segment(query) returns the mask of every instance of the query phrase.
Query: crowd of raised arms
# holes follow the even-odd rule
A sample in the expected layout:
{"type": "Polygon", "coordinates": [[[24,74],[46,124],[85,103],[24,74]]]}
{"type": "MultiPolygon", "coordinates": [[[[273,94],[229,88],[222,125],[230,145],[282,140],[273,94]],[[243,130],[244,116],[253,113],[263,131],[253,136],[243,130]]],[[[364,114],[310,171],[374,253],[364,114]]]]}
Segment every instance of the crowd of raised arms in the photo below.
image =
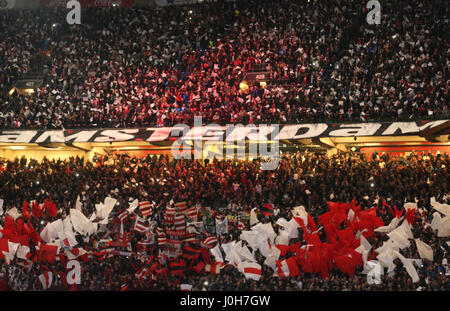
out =
{"type": "Polygon", "coordinates": [[[433,119],[449,117],[449,46],[448,5],[443,1],[402,0],[382,3],[381,24],[369,25],[366,21],[365,1],[356,0],[348,1],[291,1],[245,0],[216,2],[153,8],[82,9],[81,25],[68,25],[66,21],[67,9],[15,10],[1,10],[0,18],[0,128],[57,128],[167,126],[180,123],[191,124],[194,116],[201,114],[205,123],[293,123],[313,121],[347,121],[433,119]],[[43,85],[33,94],[9,96],[10,87],[25,74],[32,71],[43,78],[43,85]],[[270,79],[265,88],[251,85],[246,93],[238,87],[245,73],[256,68],[270,71],[270,79]]]}
{"type": "MultiPolygon", "coordinates": [[[[282,155],[279,167],[272,171],[261,170],[259,161],[212,160],[208,161],[178,160],[164,156],[132,157],[124,154],[105,157],[94,157],[90,162],[78,157],[65,160],[37,160],[22,158],[12,161],[0,160],[0,197],[3,201],[1,221],[1,238],[28,246],[30,255],[22,260],[18,254],[9,262],[2,260],[0,286],[4,289],[44,289],[38,276],[50,270],[54,276],[50,289],[66,290],[75,288],[65,283],[66,261],[76,256],[81,264],[81,283],[75,287],[80,290],[179,290],[181,284],[191,284],[193,290],[450,290],[449,235],[436,232],[434,225],[439,213],[449,209],[450,159],[447,154],[410,154],[406,156],[389,156],[385,154],[376,154],[368,158],[361,154],[347,153],[332,155],[299,152],[282,155]],[[395,269],[382,275],[380,284],[370,284],[364,271],[364,264],[357,264],[354,273],[343,272],[342,266],[336,266],[338,258],[329,255],[332,265],[324,270],[307,272],[300,255],[310,243],[336,246],[342,242],[331,241],[331,230],[323,215],[335,208],[329,202],[338,202],[351,206],[361,221],[373,210],[372,219],[377,218],[377,226],[391,224],[396,217],[408,219],[413,236],[430,246],[433,251],[433,260],[422,258],[413,240],[407,248],[401,248],[400,253],[409,260],[422,260],[415,268],[420,279],[414,281],[398,257],[393,261],[395,269]],[[294,216],[292,208],[302,206],[309,216],[308,227],[299,226],[297,237],[289,239],[286,247],[295,246],[295,252],[274,244],[282,250],[279,260],[295,257],[301,274],[291,277],[281,277],[265,262],[260,250],[250,243],[245,243],[262,269],[261,280],[248,279],[232,262],[226,261],[220,271],[210,268],[219,262],[204,240],[216,237],[214,245],[224,245],[229,242],[240,240],[242,232],[251,230],[252,209],[260,224],[271,224],[275,233],[281,235],[281,218],[290,221],[294,216]],[[76,206],[90,220],[98,222],[91,214],[98,212],[96,205],[104,202],[107,196],[117,200],[107,222],[89,236],[76,235],[76,247],[60,247],[56,260],[46,260],[39,251],[45,243],[38,236],[48,224],[68,216],[76,206]],[[182,243],[181,250],[173,259],[167,251],[169,237],[166,214],[178,202],[186,202],[188,208],[194,207],[198,217],[194,222],[186,218],[188,232],[195,232],[195,239],[182,243]],[[152,214],[145,217],[139,207],[124,220],[119,220],[118,215],[136,200],[152,202],[152,214]],[[214,223],[220,215],[230,216],[228,231],[218,236],[214,223]],[[33,200],[39,204],[51,201],[57,208],[57,213],[40,212],[36,215],[33,200]],[[135,216],[148,220],[149,228],[146,234],[135,230],[135,216]],[[186,258],[184,270],[180,274],[170,264],[180,262],[186,258]],[[273,203],[274,213],[267,215],[263,212],[266,203],[273,203]],[[417,205],[411,214],[406,210],[406,201],[417,205]],[[115,255],[105,255],[104,248],[115,248],[115,255]],[[167,242],[160,239],[161,231],[166,231],[167,242]],[[197,257],[189,257],[187,251],[197,252],[197,257]],[[316,233],[309,229],[313,223],[317,224],[316,233]],[[126,235],[124,244],[113,244],[123,240],[123,231],[126,235]],[[436,205],[445,206],[437,212],[436,205]],[[29,208],[24,208],[24,202],[29,202],[29,208]],[[100,241],[110,241],[107,247],[100,241]],[[147,274],[142,278],[143,266],[147,274]],[[34,216],[26,215],[31,209],[34,216]],[[143,246],[148,241],[151,246],[143,246]]],[[[372,247],[365,260],[370,261],[377,257],[377,251],[389,239],[387,232],[370,229],[364,234],[372,247]]],[[[351,225],[345,214],[338,229],[351,225]]],[[[355,226],[351,234],[358,234],[355,226]]]]}

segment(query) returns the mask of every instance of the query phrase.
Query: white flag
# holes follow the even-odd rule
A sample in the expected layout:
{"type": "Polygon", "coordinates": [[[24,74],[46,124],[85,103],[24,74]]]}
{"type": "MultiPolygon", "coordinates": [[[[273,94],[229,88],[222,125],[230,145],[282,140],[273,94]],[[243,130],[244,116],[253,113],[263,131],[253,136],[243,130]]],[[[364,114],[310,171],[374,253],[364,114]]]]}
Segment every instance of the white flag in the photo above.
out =
{"type": "Polygon", "coordinates": [[[129,214],[133,213],[136,208],[138,207],[139,201],[140,200],[136,199],[130,203],[129,204],[129,208],[127,210],[129,214]]]}
{"type": "Polygon", "coordinates": [[[78,194],[77,199],[75,203],[75,209],[79,210],[80,211],[81,211],[82,205],[81,201],[80,200],[80,194],[79,196],[78,194]]]}
{"type": "Polygon", "coordinates": [[[15,220],[19,217],[21,216],[21,212],[20,214],[15,206],[14,208],[9,209],[7,212],[8,216],[9,215],[15,220]]]}
{"type": "Polygon", "coordinates": [[[93,224],[85,215],[78,210],[74,209],[70,209],[70,219],[74,229],[79,233],[83,235],[90,235],[96,232],[97,230],[97,224],[93,224]]]}
{"type": "Polygon", "coordinates": [[[220,246],[217,244],[215,247],[210,249],[210,253],[214,256],[216,261],[223,262],[224,262],[222,254],[220,250],[220,246]]]}
{"type": "Polygon", "coordinates": [[[258,219],[256,213],[256,211],[255,213],[256,208],[254,208],[251,210],[250,217],[250,225],[252,226],[260,221],[258,219]]]}
{"type": "Polygon", "coordinates": [[[433,261],[433,250],[430,246],[419,239],[415,239],[416,244],[420,257],[426,259],[430,261],[433,261]]]}
{"type": "Polygon", "coordinates": [[[395,253],[402,262],[409,275],[411,276],[413,283],[415,283],[419,281],[419,277],[416,270],[413,265],[411,261],[408,260],[402,255],[398,252],[395,253]]]}
{"type": "Polygon", "coordinates": [[[226,217],[222,220],[221,220],[218,218],[216,218],[216,235],[220,236],[228,233],[228,217],[226,217]]]}

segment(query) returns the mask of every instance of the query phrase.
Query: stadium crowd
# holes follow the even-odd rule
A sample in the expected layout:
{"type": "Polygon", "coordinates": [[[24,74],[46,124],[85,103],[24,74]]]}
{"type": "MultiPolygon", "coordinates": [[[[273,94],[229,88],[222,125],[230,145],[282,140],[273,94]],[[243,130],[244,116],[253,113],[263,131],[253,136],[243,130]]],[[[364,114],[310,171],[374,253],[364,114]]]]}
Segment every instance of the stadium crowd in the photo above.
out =
{"type": "MultiPolygon", "coordinates": [[[[59,210],[52,217],[44,212],[40,217],[30,217],[27,223],[40,233],[47,223],[68,215],[70,209],[79,204],[83,214],[91,219],[97,204],[102,202],[109,196],[118,199],[107,224],[88,238],[77,236],[78,246],[89,253],[89,257],[81,257],[81,284],[75,287],[65,284],[62,277],[66,271],[64,255],[53,262],[36,260],[31,268],[28,264],[33,259],[23,260],[15,257],[9,265],[2,261],[0,286],[4,289],[41,290],[43,286],[37,276],[46,271],[53,271],[55,277],[50,290],[179,290],[181,284],[191,284],[193,290],[340,290],[344,291],[373,290],[450,290],[449,238],[437,236],[430,226],[436,210],[431,206],[432,200],[449,204],[450,162],[449,154],[414,154],[391,157],[385,154],[375,154],[370,158],[354,153],[343,153],[330,156],[320,153],[303,153],[283,154],[279,167],[273,171],[262,171],[258,160],[251,161],[213,160],[209,161],[177,160],[165,156],[131,157],[126,154],[95,158],[85,163],[83,159],[37,161],[24,158],[0,162],[0,196],[3,200],[1,221],[3,238],[7,235],[6,214],[14,208],[23,211],[24,202],[44,202],[50,197],[59,210]],[[222,244],[239,239],[242,230],[250,230],[250,212],[254,207],[260,223],[271,223],[276,233],[280,233],[279,218],[292,219],[292,207],[302,205],[316,223],[320,224],[321,216],[328,210],[329,202],[349,202],[353,200],[363,211],[375,206],[377,215],[387,226],[394,217],[389,208],[404,212],[404,202],[417,202],[417,207],[411,220],[413,236],[430,245],[434,254],[433,260],[422,259],[417,271],[421,280],[413,282],[398,258],[393,262],[397,265],[392,273],[385,273],[380,284],[369,284],[361,265],[351,277],[334,266],[330,269],[328,279],[315,272],[301,271],[299,276],[283,278],[276,276],[271,268],[264,264],[261,255],[257,249],[254,256],[263,268],[260,281],[248,279],[231,264],[227,264],[216,274],[201,267],[197,270],[188,268],[181,274],[173,273],[172,267],[167,270],[169,259],[156,228],[164,227],[165,213],[174,206],[174,202],[186,201],[188,207],[196,206],[199,217],[195,224],[196,238],[182,245],[201,251],[201,261],[212,265],[215,261],[203,242],[206,238],[215,236],[214,222],[219,215],[232,216],[227,232],[217,237],[217,242],[222,244]],[[151,201],[153,212],[149,219],[151,236],[136,231],[132,213],[122,224],[127,235],[125,244],[116,244],[116,249],[125,253],[109,256],[99,255],[103,240],[116,240],[121,221],[116,216],[135,199],[151,201]],[[158,267],[145,279],[136,276],[143,262],[148,263],[148,270],[156,261],[158,267]],[[273,203],[274,213],[267,215],[262,212],[264,203],[273,203]],[[151,240],[151,246],[144,248],[142,242],[151,240]]],[[[382,232],[374,232],[366,238],[375,251],[388,237],[382,232]]],[[[406,258],[421,259],[415,244],[411,242],[411,247],[401,251],[406,258]]],[[[309,244],[306,231],[301,227],[297,239],[290,239],[289,244],[309,244]]],[[[28,239],[31,255],[37,254],[34,237],[28,239]]],[[[330,232],[318,229],[320,240],[325,243],[330,232]]],[[[24,212],[15,219],[17,224],[26,217],[24,212]]],[[[144,217],[137,208],[133,217],[144,217]]],[[[368,260],[376,255],[372,250],[368,260]]]]}
{"type": "Polygon", "coordinates": [[[67,25],[65,9],[7,10],[0,12],[0,27],[5,30],[0,35],[0,128],[60,128],[166,126],[179,123],[192,124],[194,116],[201,114],[205,123],[296,123],[304,121],[361,121],[385,119],[401,120],[448,117],[449,50],[448,39],[448,8],[443,1],[402,0],[382,4],[381,25],[369,25],[366,21],[365,1],[291,1],[246,0],[233,2],[211,2],[158,8],[83,9],[81,25],[67,25]],[[15,82],[28,72],[36,72],[43,76],[43,85],[33,94],[8,94],[15,82]],[[256,68],[270,71],[270,80],[266,86],[250,85],[246,92],[239,88],[245,73],[256,68]]]}

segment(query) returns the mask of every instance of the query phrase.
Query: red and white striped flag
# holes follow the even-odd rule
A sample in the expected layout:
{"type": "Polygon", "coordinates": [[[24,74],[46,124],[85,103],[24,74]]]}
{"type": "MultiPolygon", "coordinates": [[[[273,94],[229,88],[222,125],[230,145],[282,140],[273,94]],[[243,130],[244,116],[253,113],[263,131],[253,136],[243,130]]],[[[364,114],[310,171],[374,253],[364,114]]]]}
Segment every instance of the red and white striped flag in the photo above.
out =
{"type": "Polygon", "coordinates": [[[149,273],[146,268],[143,267],[141,268],[137,271],[136,270],[135,276],[139,281],[140,282],[145,279],[146,279],[149,274],[149,273]]]}
{"type": "Polygon", "coordinates": [[[279,276],[282,277],[291,277],[296,276],[300,274],[300,271],[297,263],[294,257],[291,257],[285,260],[278,260],[277,263],[278,271],[277,271],[279,276]]]}
{"type": "Polygon", "coordinates": [[[175,209],[179,212],[184,212],[187,208],[187,202],[185,201],[181,202],[179,202],[174,204],[175,209]]]}
{"type": "Polygon", "coordinates": [[[175,214],[176,212],[175,208],[167,207],[164,216],[164,221],[169,224],[172,224],[174,221],[175,214]]]}
{"type": "Polygon", "coordinates": [[[195,207],[192,207],[187,210],[186,211],[186,215],[189,219],[193,221],[197,221],[198,217],[198,214],[197,207],[193,206],[195,207]]]}
{"type": "Polygon", "coordinates": [[[241,262],[240,265],[241,270],[244,274],[244,276],[248,279],[252,279],[258,281],[260,280],[262,272],[261,267],[259,264],[250,262],[241,262]]]}
{"type": "Polygon", "coordinates": [[[49,271],[46,271],[39,275],[39,279],[44,289],[47,289],[51,287],[53,279],[53,273],[49,271]]]}
{"type": "Polygon", "coordinates": [[[215,246],[218,242],[218,239],[217,238],[213,236],[214,237],[210,237],[206,238],[204,242],[203,243],[206,247],[211,248],[215,246]]]}
{"type": "Polygon", "coordinates": [[[190,233],[192,234],[187,234],[183,236],[182,240],[184,241],[182,242],[195,242],[196,240],[196,234],[194,233],[190,233]]]}
{"type": "Polygon", "coordinates": [[[186,230],[186,225],[185,216],[183,214],[179,214],[174,217],[174,222],[175,230],[178,231],[182,231],[186,230]]]}
{"type": "Polygon", "coordinates": [[[141,248],[145,248],[153,244],[153,239],[152,235],[149,234],[149,232],[147,232],[144,238],[137,243],[141,248]]]}
{"type": "Polygon", "coordinates": [[[141,212],[143,216],[144,217],[145,217],[149,216],[152,212],[151,203],[148,201],[140,201],[139,203],[139,207],[141,212]]]}
{"type": "Polygon", "coordinates": [[[156,229],[157,233],[158,245],[161,246],[166,245],[167,241],[166,235],[164,231],[160,228],[159,227],[156,229]]]}
{"type": "Polygon", "coordinates": [[[118,217],[121,223],[122,221],[122,223],[128,218],[128,214],[127,210],[122,210],[118,212],[118,217]]]}
{"type": "Polygon", "coordinates": [[[191,291],[192,289],[192,285],[188,284],[180,284],[180,287],[181,291],[191,291]]]}
{"type": "Polygon", "coordinates": [[[134,229],[135,230],[142,233],[147,232],[145,231],[149,230],[150,226],[146,224],[147,222],[147,221],[143,219],[138,216],[136,216],[136,220],[135,224],[134,229]]]}
{"type": "Polygon", "coordinates": [[[221,270],[225,265],[225,263],[221,262],[215,262],[214,264],[210,265],[209,264],[205,266],[205,270],[206,272],[210,272],[212,274],[219,274],[221,270]]]}

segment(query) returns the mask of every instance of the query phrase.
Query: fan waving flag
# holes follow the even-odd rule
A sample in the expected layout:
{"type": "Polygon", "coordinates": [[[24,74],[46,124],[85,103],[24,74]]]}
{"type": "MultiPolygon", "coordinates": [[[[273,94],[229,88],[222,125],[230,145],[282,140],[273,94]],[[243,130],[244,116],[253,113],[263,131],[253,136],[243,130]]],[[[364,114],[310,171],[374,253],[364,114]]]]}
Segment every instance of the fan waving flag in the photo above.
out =
{"type": "Polygon", "coordinates": [[[51,196],[49,199],[44,201],[44,205],[47,211],[48,216],[51,217],[57,217],[57,209],[56,204],[52,202],[51,196]]]}
{"type": "Polygon", "coordinates": [[[31,216],[28,210],[29,203],[26,201],[24,201],[22,208],[22,214],[23,218],[27,220],[32,218],[31,217],[31,216]]]}
{"type": "Polygon", "coordinates": [[[174,222],[175,230],[178,231],[185,231],[186,229],[186,224],[185,217],[183,214],[179,214],[174,217],[174,222]]]}
{"type": "Polygon", "coordinates": [[[194,233],[190,233],[192,234],[187,234],[183,236],[182,241],[185,242],[195,242],[196,240],[196,234],[194,233]]]}
{"type": "Polygon", "coordinates": [[[262,272],[261,267],[259,264],[251,262],[241,262],[239,265],[239,269],[243,272],[246,279],[252,279],[258,281],[260,280],[262,272]]]}
{"type": "Polygon", "coordinates": [[[261,209],[262,214],[265,216],[269,217],[274,215],[274,206],[273,204],[265,203],[261,209]]]}
{"type": "Polygon", "coordinates": [[[151,203],[148,201],[140,201],[139,204],[139,208],[143,216],[144,217],[145,217],[149,216],[152,212],[151,203]]]}
{"type": "Polygon", "coordinates": [[[149,226],[147,225],[147,221],[143,219],[138,216],[136,218],[135,227],[134,225],[134,230],[142,233],[147,232],[145,231],[149,230],[149,226]]]}
{"type": "Polygon", "coordinates": [[[220,236],[221,235],[229,234],[228,233],[228,218],[225,216],[222,220],[219,218],[222,218],[218,216],[217,218],[216,216],[216,234],[220,236]]]}
{"type": "Polygon", "coordinates": [[[198,217],[198,212],[196,207],[194,207],[196,206],[192,207],[187,210],[186,211],[186,215],[189,219],[193,221],[197,221],[198,217]]]}
{"type": "Polygon", "coordinates": [[[157,235],[158,245],[161,246],[166,245],[167,241],[166,235],[162,228],[157,227],[159,228],[156,229],[157,235]]]}
{"type": "Polygon", "coordinates": [[[173,224],[176,211],[175,208],[167,207],[164,216],[164,221],[168,224],[173,224]]]}
{"type": "Polygon", "coordinates": [[[291,277],[296,276],[300,274],[300,271],[297,263],[294,257],[291,257],[285,260],[281,260],[277,261],[278,272],[279,276],[284,277],[291,277]]]}
{"type": "Polygon", "coordinates": [[[216,262],[211,265],[207,264],[205,267],[205,271],[210,273],[211,274],[219,274],[221,270],[225,265],[225,263],[221,262],[216,262]]]}
{"type": "Polygon", "coordinates": [[[35,218],[39,218],[42,214],[43,210],[43,206],[42,208],[37,201],[34,201],[32,205],[32,216],[35,218]]]}
{"type": "Polygon", "coordinates": [[[143,281],[142,280],[146,279],[149,274],[149,273],[145,267],[141,267],[138,271],[135,272],[135,277],[138,279],[139,283],[143,281]]]}
{"type": "Polygon", "coordinates": [[[127,210],[124,209],[118,212],[118,217],[120,221],[121,222],[123,223],[126,219],[127,221],[128,215],[128,214],[127,210]]]}
{"type": "Polygon", "coordinates": [[[174,205],[174,206],[178,212],[183,212],[187,209],[187,205],[188,206],[186,201],[182,201],[184,202],[179,202],[174,205]]]}
{"type": "Polygon", "coordinates": [[[44,273],[39,276],[39,279],[44,289],[47,289],[51,287],[53,279],[53,273],[49,271],[45,271],[44,273]]]}
{"type": "Polygon", "coordinates": [[[210,237],[206,238],[204,242],[203,243],[206,247],[210,248],[214,247],[214,245],[218,243],[218,239],[217,238],[213,236],[214,237],[210,237]]]}

